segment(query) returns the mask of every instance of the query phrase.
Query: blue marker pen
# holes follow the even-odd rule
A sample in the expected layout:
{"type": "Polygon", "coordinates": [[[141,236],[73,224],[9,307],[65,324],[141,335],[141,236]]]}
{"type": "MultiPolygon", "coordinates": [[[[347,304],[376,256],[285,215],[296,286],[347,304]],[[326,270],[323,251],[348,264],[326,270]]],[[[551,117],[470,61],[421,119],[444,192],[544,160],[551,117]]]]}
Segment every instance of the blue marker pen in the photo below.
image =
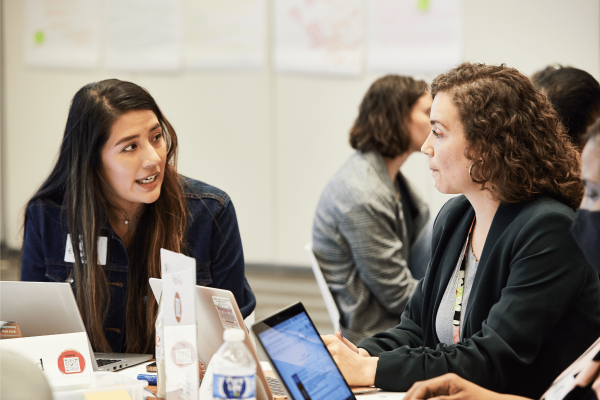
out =
{"type": "Polygon", "coordinates": [[[148,384],[151,385],[156,386],[157,384],[157,375],[151,374],[139,374],[137,377],[138,380],[144,380],[148,381],[148,384]]]}

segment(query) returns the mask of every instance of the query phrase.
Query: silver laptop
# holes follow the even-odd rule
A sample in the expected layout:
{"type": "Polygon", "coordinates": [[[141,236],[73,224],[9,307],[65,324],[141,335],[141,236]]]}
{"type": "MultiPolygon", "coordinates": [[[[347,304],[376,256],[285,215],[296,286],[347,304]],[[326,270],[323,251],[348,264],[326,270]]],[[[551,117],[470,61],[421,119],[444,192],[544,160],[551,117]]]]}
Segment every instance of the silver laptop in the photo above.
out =
{"type": "MultiPolygon", "coordinates": [[[[241,313],[234,296],[231,291],[201,286],[196,286],[196,316],[198,328],[197,341],[198,358],[207,366],[215,353],[223,343],[223,333],[226,327],[238,326],[247,331],[241,313]]],[[[260,365],[256,350],[248,333],[244,341],[247,348],[251,351],[257,364],[257,400],[288,399],[280,382],[271,371],[264,372],[260,365]]],[[[162,279],[150,278],[149,282],[156,299],[160,299],[162,291],[162,279]]]]}
{"type": "MultiPolygon", "coordinates": [[[[70,283],[6,281],[0,281],[0,320],[17,322],[24,337],[86,332],[70,283]]],[[[115,371],[150,360],[153,356],[149,354],[101,353],[94,353],[90,344],[93,371],[115,371]]]]}

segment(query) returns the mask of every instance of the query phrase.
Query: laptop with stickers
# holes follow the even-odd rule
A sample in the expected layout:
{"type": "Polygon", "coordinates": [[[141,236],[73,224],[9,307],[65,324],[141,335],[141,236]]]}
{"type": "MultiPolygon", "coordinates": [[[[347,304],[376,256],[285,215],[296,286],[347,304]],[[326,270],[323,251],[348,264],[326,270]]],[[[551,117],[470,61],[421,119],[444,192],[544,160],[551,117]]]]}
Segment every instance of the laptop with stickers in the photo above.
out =
{"type": "MultiPolygon", "coordinates": [[[[41,282],[0,281],[0,321],[17,321],[24,337],[86,332],[70,283],[41,282]]],[[[90,344],[93,371],[115,371],[150,360],[153,356],[149,354],[94,353],[90,344]]]]}
{"type": "MultiPolygon", "coordinates": [[[[243,318],[234,296],[231,291],[201,286],[196,286],[196,315],[198,331],[197,340],[198,357],[205,369],[216,352],[223,343],[223,330],[233,328],[240,328],[246,330],[243,318]]],[[[275,400],[288,398],[276,377],[268,377],[262,369],[253,343],[247,333],[244,340],[245,345],[253,355],[257,365],[257,400],[275,400]]],[[[150,278],[149,282],[155,297],[158,302],[162,292],[162,279],[150,278]]]]}

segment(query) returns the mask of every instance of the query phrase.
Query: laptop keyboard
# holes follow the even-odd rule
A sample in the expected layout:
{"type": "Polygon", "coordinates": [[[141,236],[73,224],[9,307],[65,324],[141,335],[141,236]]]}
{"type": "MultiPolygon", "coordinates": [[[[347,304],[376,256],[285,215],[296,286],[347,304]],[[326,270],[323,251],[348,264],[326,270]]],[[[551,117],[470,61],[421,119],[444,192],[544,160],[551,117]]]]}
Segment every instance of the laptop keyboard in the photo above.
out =
{"type": "Polygon", "coordinates": [[[96,359],[98,367],[101,367],[106,365],[109,364],[122,361],[123,360],[111,359],[96,359]]]}
{"type": "Polygon", "coordinates": [[[281,383],[279,379],[277,378],[269,377],[267,376],[266,378],[271,391],[274,395],[283,396],[285,395],[285,393],[281,383]]]}

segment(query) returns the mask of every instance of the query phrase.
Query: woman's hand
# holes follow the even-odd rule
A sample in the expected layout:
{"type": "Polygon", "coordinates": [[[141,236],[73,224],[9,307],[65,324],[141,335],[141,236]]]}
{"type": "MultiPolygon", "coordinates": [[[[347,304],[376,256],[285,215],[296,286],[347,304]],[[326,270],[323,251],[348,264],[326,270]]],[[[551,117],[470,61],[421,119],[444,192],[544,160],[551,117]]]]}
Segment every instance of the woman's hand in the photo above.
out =
{"type": "Polygon", "coordinates": [[[374,386],[375,376],[378,359],[377,357],[366,357],[359,355],[358,350],[354,345],[346,340],[342,341],[337,335],[323,335],[322,339],[331,355],[338,366],[347,382],[351,386],[374,386]]]}
{"type": "Polygon", "coordinates": [[[425,381],[416,382],[407,393],[404,399],[407,400],[433,399],[444,400],[525,400],[524,398],[516,396],[499,394],[488,390],[465,380],[454,374],[450,373],[442,376],[425,381]]]}
{"type": "Polygon", "coordinates": [[[338,330],[335,334],[335,336],[339,339],[350,349],[356,353],[364,357],[370,357],[370,355],[366,350],[361,348],[357,348],[354,344],[345,338],[343,336],[340,329],[338,329],[338,330]]]}

